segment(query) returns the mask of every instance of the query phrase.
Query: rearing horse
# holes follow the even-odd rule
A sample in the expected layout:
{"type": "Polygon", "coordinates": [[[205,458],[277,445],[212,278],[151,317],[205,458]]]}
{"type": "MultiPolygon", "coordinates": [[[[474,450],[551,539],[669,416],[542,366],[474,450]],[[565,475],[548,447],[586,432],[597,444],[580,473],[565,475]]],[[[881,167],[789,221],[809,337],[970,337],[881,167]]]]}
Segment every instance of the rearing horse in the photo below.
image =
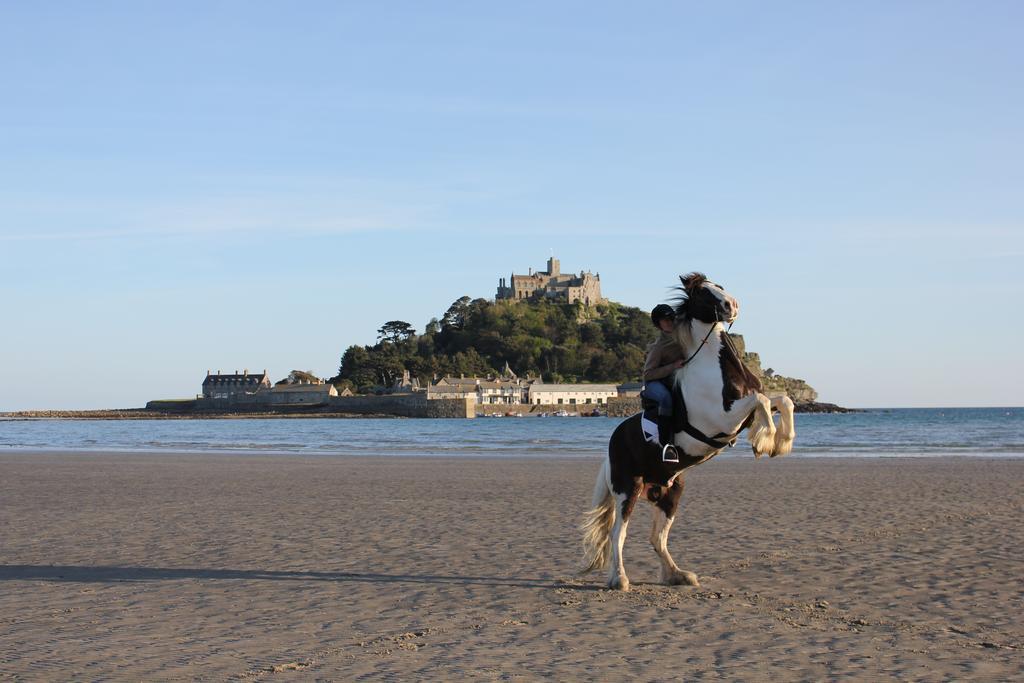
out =
{"type": "Polygon", "coordinates": [[[628,522],[637,500],[643,496],[656,507],[650,540],[662,564],[661,579],[668,584],[700,585],[695,573],[681,570],[667,551],[667,538],[684,489],[683,470],[709,460],[731,444],[743,428],[750,427],[747,436],[756,457],[767,454],[773,457],[790,453],[794,437],[793,402],[786,396],[770,399],[761,393],[761,384],[739,359],[723,325],[735,321],[740,305],[730,294],[698,272],[681,277],[681,298],[676,310],[676,337],[687,361],[674,375],[673,390],[684,400],[687,428],[674,434],[674,442],[680,455],[678,463],[662,462],[658,449],[644,439],[640,413],[625,420],[612,432],[608,453],[597,477],[590,510],[584,516],[585,571],[608,567],[607,587],[627,591],[630,585],[623,566],[622,553],[628,522]],[[776,429],[771,410],[780,412],[780,424],[776,429]]]}

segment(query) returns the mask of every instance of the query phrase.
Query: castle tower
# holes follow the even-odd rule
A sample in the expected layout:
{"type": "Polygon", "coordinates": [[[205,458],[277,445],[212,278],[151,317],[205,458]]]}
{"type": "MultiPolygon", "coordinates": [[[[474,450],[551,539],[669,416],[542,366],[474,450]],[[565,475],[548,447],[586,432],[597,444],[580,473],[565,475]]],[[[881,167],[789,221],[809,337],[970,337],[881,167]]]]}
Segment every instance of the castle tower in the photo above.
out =
{"type": "Polygon", "coordinates": [[[557,277],[560,273],[560,261],[552,256],[548,260],[547,265],[548,271],[548,275],[552,277],[557,277]]]}

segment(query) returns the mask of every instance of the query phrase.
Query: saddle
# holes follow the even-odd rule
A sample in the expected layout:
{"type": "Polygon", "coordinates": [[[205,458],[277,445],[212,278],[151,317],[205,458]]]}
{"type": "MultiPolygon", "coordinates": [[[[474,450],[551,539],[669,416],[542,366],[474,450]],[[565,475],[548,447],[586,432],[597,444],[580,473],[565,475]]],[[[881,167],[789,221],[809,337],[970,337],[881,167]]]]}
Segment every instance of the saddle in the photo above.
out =
{"type": "MultiPolygon", "coordinates": [[[[706,435],[691,425],[688,420],[688,412],[682,392],[673,387],[671,392],[673,397],[672,427],[673,433],[685,432],[693,438],[717,450],[733,446],[743,426],[734,434],[719,433],[711,437],[706,435]]],[[[642,396],[641,401],[642,412],[641,423],[644,439],[650,443],[659,444],[657,421],[658,417],[658,404],[642,396]]]]}

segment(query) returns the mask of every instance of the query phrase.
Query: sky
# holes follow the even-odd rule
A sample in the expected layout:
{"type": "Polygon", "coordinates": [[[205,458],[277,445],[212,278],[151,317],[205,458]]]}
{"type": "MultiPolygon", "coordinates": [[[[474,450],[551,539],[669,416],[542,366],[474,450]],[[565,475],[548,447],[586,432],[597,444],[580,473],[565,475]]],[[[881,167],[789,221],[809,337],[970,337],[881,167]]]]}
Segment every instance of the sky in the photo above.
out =
{"type": "Polygon", "coordinates": [[[806,379],[825,400],[853,407],[1021,406],[1016,390],[1024,377],[1024,125],[1024,5],[1018,2],[450,2],[205,2],[2,3],[0,13],[0,410],[140,407],[149,399],[195,396],[207,371],[268,370],[274,382],[296,368],[331,377],[348,345],[373,343],[383,321],[406,320],[420,330],[460,296],[493,297],[500,277],[542,268],[553,253],[566,271],[598,271],[605,297],[647,309],[669,297],[679,274],[702,270],[736,296],[743,306],[734,330],[778,373],[806,379]]]}

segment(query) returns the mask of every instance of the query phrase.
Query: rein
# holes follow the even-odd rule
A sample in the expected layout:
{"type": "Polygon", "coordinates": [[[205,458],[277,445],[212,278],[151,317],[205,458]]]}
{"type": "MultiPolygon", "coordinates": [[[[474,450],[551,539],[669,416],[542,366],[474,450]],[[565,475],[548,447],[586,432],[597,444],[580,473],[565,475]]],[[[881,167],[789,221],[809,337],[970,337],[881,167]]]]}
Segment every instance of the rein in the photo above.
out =
{"type": "MultiPolygon", "coordinates": [[[[707,343],[707,341],[716,328],[717,324],[721,322],[716,308],[715,314],[716,320],[715,324],[710,327],[708,332],[695,351],[685,360],[683,362],[681,367],[687,365],[700,351],[707,343]]],[[[728,333],[734,323],[730,323],[728,327],[725,331],[726,332],[725,336],[726,342],[730,347],[734,353],[738,356],[738,353],[732,341],[729,337],[728,333]]]]}

